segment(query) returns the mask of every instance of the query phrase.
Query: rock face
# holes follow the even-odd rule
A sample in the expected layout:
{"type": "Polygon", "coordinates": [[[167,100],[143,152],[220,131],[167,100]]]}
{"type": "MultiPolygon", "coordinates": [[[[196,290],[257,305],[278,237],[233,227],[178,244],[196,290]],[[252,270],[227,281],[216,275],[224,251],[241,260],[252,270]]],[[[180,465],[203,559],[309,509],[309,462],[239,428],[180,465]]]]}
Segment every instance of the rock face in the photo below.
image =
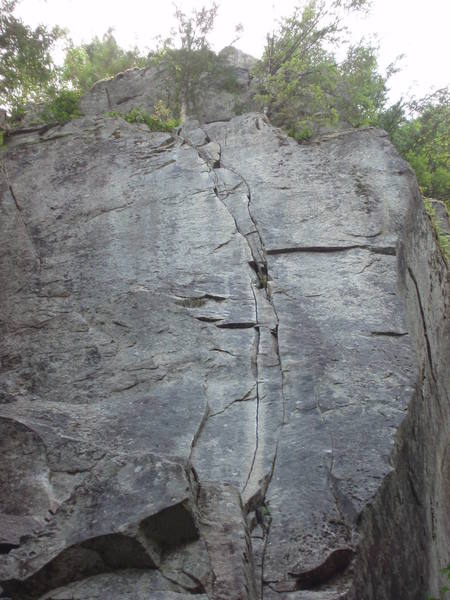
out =
{"type": "MultiPolygon", "coordinates": [[[[80,101],[80,109],[84,115],[98,115],[110,112],[128,113],[137,107],[150,115],[153,111],[158,100],[169,106],[173,95],[172,83],[165,81],[166,76],[164,66],[142,69],[130,69],[112,79],[99,81],[93,87],[80,101]]],[[[211,82],[203,86],[196,103],[188,108],[190,114],[205,123],[216,121],[228,120],[253,106],[251,70],[257,60],[231,46],[223,49],[219,55],[224,65],[229,67],[234,79],[233,90],[228,89],[225,75],[211,82]]]]}
{"type": "Polygon", "coordinates": [[[413,175],[381,131],[370,129],[331,135],[314,144],[299,146],[256,113],[201,126],[192,121],[173,135],[152,132],[119,119],[93,116],[95,88],[86,102],[90,116],[63,126],[14,136],[3,158],[1,217],[2,332],[0,418],[3,463],[0,502],[0,581],[6,596],[15,600],[86,598],[176,600],[192,596],[220,600],[377,600],[420,599],[438,590],[438,570],[448,561],[449,519],[449,325],[448,272],[421,204],[413,175]]]}

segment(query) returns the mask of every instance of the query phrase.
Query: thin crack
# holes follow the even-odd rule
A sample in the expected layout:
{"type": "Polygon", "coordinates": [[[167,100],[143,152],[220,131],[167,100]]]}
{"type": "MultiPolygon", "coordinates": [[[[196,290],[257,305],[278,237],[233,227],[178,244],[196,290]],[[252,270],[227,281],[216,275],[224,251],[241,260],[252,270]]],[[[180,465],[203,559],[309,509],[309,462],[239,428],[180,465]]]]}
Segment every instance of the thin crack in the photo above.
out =
{"type": "Polygon", "coordinates": [[[432,356],[431,346],[428,334],[424,310],[417,281],[410,267],[408,267],[407,271],[414,285],[418,302],[422,323],[426,345],[428,359],[429,361],[431,373],[434,382],[436,385],[436,378],[434,370],[434,366],[432,356]]]}
{"type": "Polygon", "coordinates": [[[240,356],[229,351],[222,349],[223,348],[213,347],[215,348],[211,348],[210,351],[215,352],[223,353],[233,357],[236,358],[237,358],[240,356]]]}
{"type": "Polygon", "coordinates": [[[104,88],[104,90],[106,94],[108,106],[109,110],[111,111],[113,110],[113,106],[109,92],[109,91],[106,85],[104,88]]]}
{"type": "Polygon", "coordinates": [[[87,219],[85,220],[89,221],[99,217],[105,214],[116,211],[120,212],[132,206],[134,202],[130,202],[119,206],[101,209],[97,211],[96,210],[94,214],[90,213],[88,213],[84,215],[87,219]]]}
{"type": "Polygon", "coordinates": [[[197,430],[194,435],[191,443],[191,447],[189,457],[189,464],[192,465],[192,456],[195,448],[197,444],[199,438],[210,415],[210,408],[207,399],[205,405],[205,410],[197,430]]]}
{"type": "MultiPolygon", "coordinates": [[[[260,403],[259,382],[259,373],[258,360],[259,354],[260,334],[259,327],[255,327],[255,353],[256,357],[255,366],[256,390],[256,405],[255,428],[255,447],[252,460],[247,478],[242,490],[241,495],[244,494],[251,477],[256,460],[259,444],[259,407],[260,403]]],[[[255,301],[256,303],[256,296],[255,301]]]]}
{"type": "Polygon", "coordinates": [[[228,240],[227,241],[222,243],[215,247],[211,253],[211,254],[226,246],[233,241],[233,240],[235,233],[236,232],[233,232],[232,237],[228,240]]]}
{"type": "Polygon", "coordinates": [[[219,411],[212,413],[209,414],[209,417],[214,417],[218,415],[222,414],[227,411],[230,407],[237,403],[249,401],[256,399],[256,395],[254,396],[251,395],[254,390],[255,390],[256,386],[256,384],[242,397],[234,400],[219,411]]]}
{"type": "Polygon", "coordinates": [[[42,259],[38,251],[35,243],[30,231],[27,223],[23,215],[23,208],[16,195],[12,185],[10,181],[8,172],[5,164],[0,158],[0,171],[7,186],[23,226],[30,243],[38,264],[38,270],[40,273],[42,264],[42,259]]]}

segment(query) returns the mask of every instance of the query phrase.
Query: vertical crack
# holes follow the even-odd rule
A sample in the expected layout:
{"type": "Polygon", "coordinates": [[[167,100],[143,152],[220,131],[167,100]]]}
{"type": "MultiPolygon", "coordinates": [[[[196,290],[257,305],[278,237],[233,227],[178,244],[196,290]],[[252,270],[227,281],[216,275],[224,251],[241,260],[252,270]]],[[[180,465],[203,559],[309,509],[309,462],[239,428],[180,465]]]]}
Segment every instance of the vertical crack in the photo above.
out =
{"type": "Polygon", "coordinates": [[[23,214],[23,207],[18,198],[10,181],[8,172],[5,163],[0,158],[0,171],[9,191],[13,201],[19,217],[27,237],[29,241],[37,262],[39,272],[41,271],[42,259],[38,251],[35,243],[23,214]]]}
{"type": "Polygon", "coordinates": [[[192,456],[199,438],[210,415],[210,407],[208,402],[206,398],[205,409],[203,415],[196,432],[195,433],[192,440],[188,462],[192,467],[192,456]]]}
{"type": "MultiPolygon", "coordinates": [[[[247,487],[254,469],[258,451],[259,443],[259,412],[260,406],[259,373],[258,359],[259,355],[260,333],[259,327],[255,327],[254,356],[254,369],[256,385],[256,404],[255,427],[255,446],[252,460],[245,484],[244,484],[241,495],[243,495],[247,487]]],[[[256,296],[255,299],[256,304],[256,296]]]]}
{"type": "MultiPolygon", "coordinates": [[[[286,405],[284,387],[284,376],[279,345],[279,319],[270,290],[267,256],[263,240],[259,228],[258,223],[251,210],[252,193],[250,185],[243,175],[234,168],[223,161],[221,144],[217,143],[219,149],[218,156],[214,156],[209,160],[201,152],[184,134],[180,127],[177,134],[183,141],[195,150],[199,158],[206,166],[213,180],[213,189],[216,196],[233,219],[236,229],[246,241],[253,260],[250,266],[255,272],[258,279],[258,288],[264,291],[264,298],[267,302],[274,317],[275,327],[270,329],[273,339],[280,373],[282,405],[282,424],[285,423],[286,405]],[[219,168],[223,168],[233,173],[242,182],[246,189],[247,203],[246,207],[250,220],[253,224],[253,234],[256,234],[256,244],[249,239],[250,234],[245,234],[236,216],[229,208],[219,192],[217,175],[215,171],[219,168]]],[[[256,459],[258,447],[258,428],[260,401],[260,389],[258,367],[257,368],[256,381],[257,403],[257,416],[256,447],[250,471],[244,489],[249,482],[256,459]]],[[[258,363],[259,353],[260,327],[268,327],[259,322],[259,313],[258,298],[252,283],[252,292],[254,299],[256,319],[258,326],[257,336],[258,340],[258,346],[256,358],[256,364],[258,363]]],[[[206,140],[212,141],[208,134],[203,131],[206,140]]]]}
{"type": "MultiPolygon", "coordinates": [[[[256,322],[254,343],[251,360],[255,381],[256,394],[255,445],[250,468],[240,496],[246,491],[251,494],[245,506],[246,513],[254,511],[257,519],[261,512],[270,512],[265,503],[265,497],[274,473],[277,459],[280,431],[275,440],[269,471],[256,484],[256,492],[251,484],[261,460],[264,468],[264,457],[259,456],[264,449],[261,445],[261,427],[263,392],[261,388],[264,377],[262,370],[266,368],[264,362],[264,353],[273,351],[280,374],[281,417],[280,422],[281,427],[286,421],[285,382],[279,342],[279,318],[274,305],[270,288],[267,255],[257,221],[251,210],[252,195],[250,185],[238,171],[223,162],[222,147],[218,144],[218,156],[205,157],[205,151],[201,152],[184,134],[182,128],[178,132],[178,137],[196,151],[199,158],[207,168],[212,180],[213,191],[233,220],[237,231],[245,239],[253,260],[248,264],[257,277],[257,282],[251,282],[251,289],[254,300],[256,322]],[[245,185],[247,201],[246,207],[250,221],[253,225],[252,231],[246,234],[238,216],[231,210],[219,188],[219,179],[216,170],[222,168],[230,171],[245,185]],[[269,350],[261,348],[261,336],[264,331],[264,341],[272,338],[273,344],[269,350]]],[[[264,580],[264,564],[270,531],[271,519],[262,519],[262,527],[264,539],[261,563],[261,593],[263,596],[264,580]]],[[[203,426],[202,424],[193,441],[193,448],[203,426]]],[[[203,420],[203,424],[208,419],[207,414],[203,420]]],[[[210,142],[210,138],[205,134],[206,139],[210,142]]]]}
{"type": "Polygon", "coordinates": [[[109,110],[111,111],[113,110],[113,106],[108,88],[105,85],[104,90],[106,94],[107,101],[109,110]]]}
{"type": "Polygon", "coordinates": [[[434,366],[432,356],[431,346],[429,338],[428,333],[425,316],[425,313],[422,302],[419,288],[418,283],[410,267],[409,266],[407,270],[410,277],[413,282],[415,289],[420,312],[427,352],[428,360],[429,361],[431,374],[434,382],[436,385],[436,379],[434,366]]]}
{"type": "Polygon", "coordinates": [[[274,331],[271,332],[275,340],[275,349],[278,360],[281,382],[282,411],[282,424],[286,424],[286,401],[284,387],[285,389],[285,377],[282,362],[279,343],[279,320],[277,312],[273,303],[270,298],[270,302],[273,308],[276,319],[276,326],[274,331]]]}

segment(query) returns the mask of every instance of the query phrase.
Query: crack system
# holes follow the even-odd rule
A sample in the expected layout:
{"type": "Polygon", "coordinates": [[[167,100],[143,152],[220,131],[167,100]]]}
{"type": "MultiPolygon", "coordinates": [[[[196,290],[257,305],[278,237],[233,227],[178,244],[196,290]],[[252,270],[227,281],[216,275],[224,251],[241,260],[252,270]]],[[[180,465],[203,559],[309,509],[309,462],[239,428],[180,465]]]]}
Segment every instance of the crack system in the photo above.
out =
{"type": "MultiPolygon", "coordinates": [[[[252,259],[248,264],[257,277],[251,283],[251,289],[254,301],[256,323],[220,323],[214,325],[220,329],[243,328],[254,328],[255,332],[254,349],[252,362],[255,379],[256,414],[255,421],[255,446],[253,456],[247,477],[241,492],[243,499],[245,515],[254,511],[257,523],[262,520],[257,516],[268,511],[265,502],[265,497],[274,472],[277,457],[279,434],[276,434],[268,472],[259,477],[264,466],[264,447],[261,448],[262,406],[265,396],[261,388],[264,378],[262,372],[267,368],[275,366],[279,370],[281,400],[282,404],[279,426],[285,422],[284,378],[279,345],[279,318],[273,302],[270,290],[267,256],[277,251],[266,252],[257,221],[251,211],[252,194],[250,186],[242,174],[232,167],[223,163],[221,145],[211,140],[207,133],[203,131],[206,140],[202,146],[195,145],[180,127],[177,134],[181,141],[195,150],[199,158],[205,165],[211,178],[214,193],[233,220],[237,232],[246,240],[252,259]],[[231,209],[225,199],[243,186],[246,191],[247,226],[251,224],[250,231],[246,231],[241,216],[231,209]],[[265,365],[263,361],[264,354],[261,350],[262,340],[270,343],[269,348],[273,348],[275,364],[265,365]],[[229,187],[219,180],[218,170],[230,171],[238,181],[229,187]],[[209,154],[205,145],[213,145],[213,151],[209,154]]],[[[263,583],[264,561],[270,530],[271,518],[262,527],[264,541],[260,568],[261,598],[263,593],[263,583]]],[[[207,410],[192,445],[192,450],[197,442],[206,420],[219,413],[212,414],[207,410]]],[[[248,398],[247,394],[245,398],[235,400],[231,404],[248,398]]]]}

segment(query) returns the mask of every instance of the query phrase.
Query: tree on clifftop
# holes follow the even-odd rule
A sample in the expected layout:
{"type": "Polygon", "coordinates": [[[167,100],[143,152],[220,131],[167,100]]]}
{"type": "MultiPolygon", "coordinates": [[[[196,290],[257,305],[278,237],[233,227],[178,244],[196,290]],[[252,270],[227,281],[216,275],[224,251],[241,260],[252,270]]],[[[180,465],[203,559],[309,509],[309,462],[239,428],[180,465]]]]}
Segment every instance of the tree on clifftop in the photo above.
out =
{"type": "MultiPolygon", "coordinates": [[[[191,14],[184,13],[180,8],[176,7],[175,16],[177,23],[177,27],[168,38],[161,41],[158,49],[149,55],[149,64],[160,67],[165,76],[165,90],[166,96],[164,100],[174,113],[184,117],[188,111],[194,107],[200,95],[201,89],[220,80],[223,83],[233,85],[233,75],[229,66],[211,49],[208,37],[214,27],[218,11],[218,5],[214,3],[209,8],[203,7],[199,10],[194,9],[191,14]]],[[[240,25],[235,29],[240,32],[240,25]]]]}
{"type": "Polygon", "coordinates": [[[378,73],[375,48],[361,44],[349,48],[345,60],[339,65],[333,49],[342,40],[345,30],[345,17],[349,12],[364,10],[367,4],[367,0],[336,0],[332,2],[324,0],[311,0],[300,8],[296,8],[292,16],[282,20],[277,31],[268,35],[263,56],[255,72],[259,87],[256,99],[261,105],[268,107],[273,123],[284,126],[297,140],[309,138],[317,130],[335,125],[339,118],[354,126],[369,124],[375,120],[376,114],[384,102],[385,92],[385,79],[378,73]]]}
{"type": "Polygon", "coordinates": [[[26,25],[13,14],[17,4],[17,0],[0,0],[0,106],[6,107],[10,110],[18,110],[26,103],[30,101],[39,100],[54,83],[57,76],[51,54],[52,49],[55,43],[63,34],[63,30],[58,27],[48,28],[43,25],[39,25],[34,29],[26,25]]]}
{"type": "Polygon", "coordinates": [[[111,27],[101,38],[94,37],[91,42],[77,46],[71,44],[67,50],[64,62],[62,77],[64,81],[69,82],[78,91],[83,93],[89,90],[96,81],[111,77],[129,68],[146,66],[147,60],[136,48],[125,50],[119,46],[113,34],[111,27]]]}
{"type": "Polygon", "coordinates": [[[447,201],[450,209],[450,93],[448,88],[442,88],[420,99],[415,99],[403,104],[398,103],[386,111],[380,118],[380,125],[387,130],[393,143],[401,154],[410,164],[415,172],[422,191],[426,196],[447,201]]]}

